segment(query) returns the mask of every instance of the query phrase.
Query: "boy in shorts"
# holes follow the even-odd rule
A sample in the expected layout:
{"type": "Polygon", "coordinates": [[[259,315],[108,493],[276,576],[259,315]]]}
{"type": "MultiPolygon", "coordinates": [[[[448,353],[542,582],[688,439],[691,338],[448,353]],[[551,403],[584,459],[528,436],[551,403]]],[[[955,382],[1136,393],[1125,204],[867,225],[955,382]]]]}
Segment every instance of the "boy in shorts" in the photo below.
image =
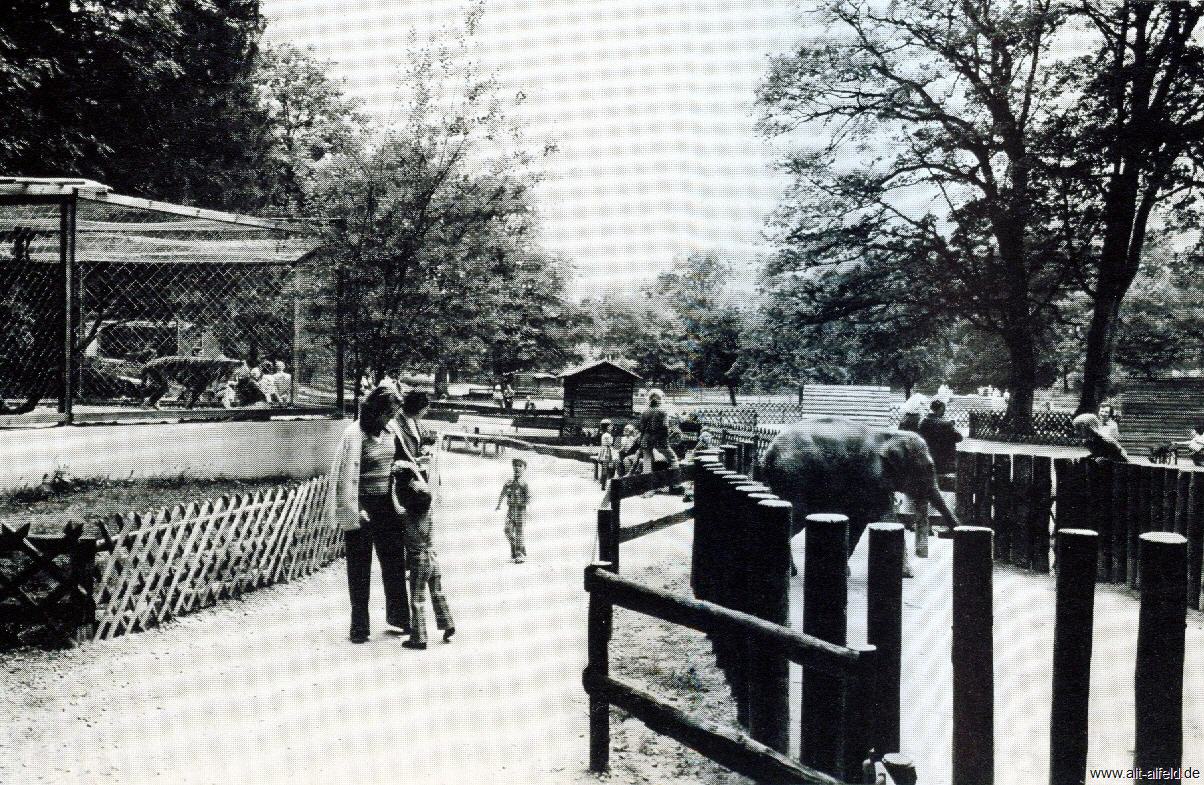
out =
{"type": "Polygon", "coordinates": [[[511,558],[516,563],[524,563],[526,556],[524,533],[526,510],[529,500],[529,489],[523,477],[527,463],[521,458],[514,458],[512,462],[513,470],[513,478],[503,486],[495,511],[499,510],[503,501],[508,504],[505,532],[511,548],[511,558]]]}

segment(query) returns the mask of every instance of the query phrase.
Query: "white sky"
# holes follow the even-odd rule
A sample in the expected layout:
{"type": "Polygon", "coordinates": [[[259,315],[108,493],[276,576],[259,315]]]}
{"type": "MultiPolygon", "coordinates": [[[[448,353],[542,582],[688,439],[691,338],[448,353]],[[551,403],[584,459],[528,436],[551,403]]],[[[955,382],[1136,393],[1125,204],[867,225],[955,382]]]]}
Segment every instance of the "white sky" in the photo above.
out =
{"type": "MultiPolygon", "coordinates": [[[[746,273],[732,283],[751,290],[753,266],[769,249],[764,239],[765,219],[776,207],[786,180],[773,170],[775,154],[755,130],[754,92],[768,67],[768,56],[788,50],[798,35],[792,0],[756,0],[751,4],[698,0],[487,0],[478,42],[480,64],[498,76],[508,94],[522,89],[528,99],[511,115],[531,141],[554,140],[560,150],[542,165],[545,179],[538,192],[546,248],[576,265],[579,274],[576,295],[632,290],[688,253],[714,251],[746,273]]],[[[379,119],[387,118],[394,104],[396,77],[406,61],[406,39],[413,28],[422,39],[459,26],[468,5],[461,0],[411,0],[407,2],[304,0],[262,0],[269,40],[313,47],[320,58],[334,61],[335,77],[379,119]]]]}

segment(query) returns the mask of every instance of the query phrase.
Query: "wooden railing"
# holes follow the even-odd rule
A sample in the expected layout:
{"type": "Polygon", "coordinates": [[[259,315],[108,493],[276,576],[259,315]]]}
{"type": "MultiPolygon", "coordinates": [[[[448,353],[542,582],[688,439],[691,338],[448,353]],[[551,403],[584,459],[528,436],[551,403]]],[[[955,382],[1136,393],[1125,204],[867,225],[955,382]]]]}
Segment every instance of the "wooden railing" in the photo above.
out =
{"type": "MultiPolygon", "coordinates": [[[[629,581],[611,572],[609,563],[597,563],[585,569],[585,589],[589,592],[588,663],[582,679],[590,700],[590,769],[599,773],[609,767],[610,732],[609,711],[612,705],[625,710],[656,731],[674,739],[738,773],[761,782],[830,784],[863,781],[873,740],[870,733],[876,681],[875,658],[877,650],[872,646],[842,647],[713,603],[676,596],[629,581]],[[609,671],[609,646],[615,606],[625,608],[715,636],[744,639],[767,668],[784,659],[832,677],[841,685],[846,732],[837,751],[843,775],[839,778],[797,761],[739,730],[692,717],[625,680],[612,676],[609,671]]],[[[758,716],[762,698],[775,702],[779,696],[754,689],[752,715],[758,716]]]]}

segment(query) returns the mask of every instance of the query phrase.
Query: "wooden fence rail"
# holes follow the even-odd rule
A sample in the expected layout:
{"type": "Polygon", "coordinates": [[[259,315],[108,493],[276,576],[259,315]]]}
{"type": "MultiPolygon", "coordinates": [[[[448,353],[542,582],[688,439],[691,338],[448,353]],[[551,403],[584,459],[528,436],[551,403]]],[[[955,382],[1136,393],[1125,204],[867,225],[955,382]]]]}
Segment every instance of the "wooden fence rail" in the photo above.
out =
{"type": "Polygon", "coordinates": [[[1140,587],[1139,538],[1152,531],[1175,532],[1187,540],[1186,588],[1189,607],[1201,609],[1204,562],[1204,471],[1188,468],[975,452],[959,452],[955,501],[963,522],[993,530],[995,560],[1043,573],[1050,570],[1051,530],[1084,529],[1097,532],[1097,581],[1140,587]]]}
{"type": "Polygon", "coordinates": [[[80,527],[70,523],[59,538],[30,538],[27,526],[17,531],[0,526],[0,558],[8,567],[0,571],[0,645],[20,642],[20,629],[38,625],[63,643],[83,637],[109,638],[146,629],[255,589],[307,575],[342,555],[342,540],[337,526],[323,518],[329,483],[324,476],[295,486],[283,486],[145,513],[122,514],[99,526],[99,538],[81,538],[80,527]]]}

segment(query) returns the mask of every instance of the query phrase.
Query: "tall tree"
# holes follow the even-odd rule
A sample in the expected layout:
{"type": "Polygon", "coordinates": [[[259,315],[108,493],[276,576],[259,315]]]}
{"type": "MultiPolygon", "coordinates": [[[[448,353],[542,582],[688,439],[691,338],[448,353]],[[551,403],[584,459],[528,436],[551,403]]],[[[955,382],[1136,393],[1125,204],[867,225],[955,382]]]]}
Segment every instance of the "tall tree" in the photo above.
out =
{"type": "Polygon", "coordinates": [[[1069,245],[1089,263],[1090,275],[1084,286],[1095,302],[1087,330],[1080,411],[1093,411],[1108,394],[1122,303],[1140,270],[1152,222],[1160,222],[1165,232],[1198,225],[1197,203],[1204,152],[1204,51],[1198,38],[1204,4],[1195,0],[1167,3],[1142,0],[1075,0],[1072,6],[1096,44],[1061,69],[1061,89],[1075,98],[1065,102],[1065,113],[1050,119],[1045,137],[1054,183],[1067,196],[1064,231],[1069,245]]]}
{"type": "Polygon", "coordinates": [[[791,55],[777,58],[760,92],[768,134],[801,139],[800,150],[785,161],[795,185],[780,216],[781,251],[768,270],[779,276],[811,271],[838,279],[844,297],[828,298],[835,316],[853,317],[879,308],[906,306],[916,315],[951,314],[997,336],[1007,348],[1012,411],[1023,420],[1031,415],[1041,333],[1052,320],[1058,298],[1071,279],[1061,258],[1033,228],[1044,224],[1034,210],[1032,135],[1045,109],[1046,94],[1039,64],[1064,16],[1053,0],[917,0],[904,4],[869,4],[845,0],[830,0],[818,16],[824,29],[791,55]]]}

